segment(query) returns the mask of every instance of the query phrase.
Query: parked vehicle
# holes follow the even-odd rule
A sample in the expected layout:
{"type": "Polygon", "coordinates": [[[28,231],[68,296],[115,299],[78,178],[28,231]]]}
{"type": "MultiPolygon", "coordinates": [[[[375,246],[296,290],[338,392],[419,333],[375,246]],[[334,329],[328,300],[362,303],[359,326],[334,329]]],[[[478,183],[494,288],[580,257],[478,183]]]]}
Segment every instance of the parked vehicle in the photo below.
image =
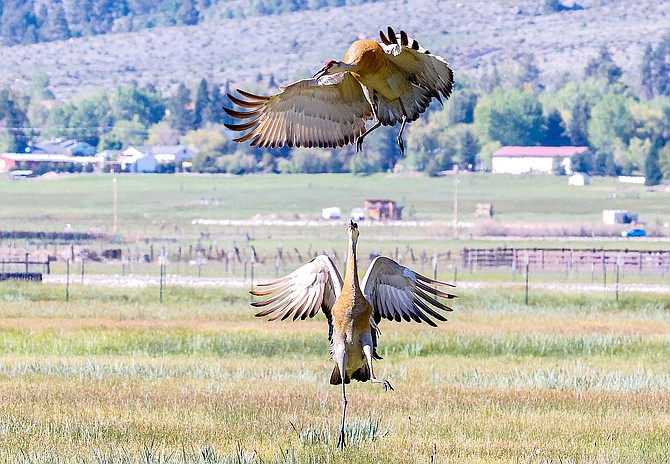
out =
{"type": "Polygon", "coordinates": [[[621,233],[622,237],[642,237],[646,236],[646,230],[644,229],[633,229],[628,231],[624,231],[621,233]]]}

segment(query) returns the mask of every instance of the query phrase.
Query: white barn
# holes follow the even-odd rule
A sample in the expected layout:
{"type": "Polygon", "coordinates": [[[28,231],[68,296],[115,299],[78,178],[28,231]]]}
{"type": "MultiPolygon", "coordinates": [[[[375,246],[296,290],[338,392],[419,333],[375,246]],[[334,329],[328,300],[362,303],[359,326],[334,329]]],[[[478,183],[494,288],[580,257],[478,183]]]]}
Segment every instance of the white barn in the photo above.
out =
{"type": "Polygon", "coordinates": [[[567,174],[571,174],[571,160],[572,156],[584,153],[588,151],[588,147],[567,146],[557,147],[533,146],[506,146],[500,148],[492,154],[492,173],[499,173],[521,174],[532,173],[536,173],[551,174],[553,171],[554,159],[559,158],[562,166],[567,174]]]}

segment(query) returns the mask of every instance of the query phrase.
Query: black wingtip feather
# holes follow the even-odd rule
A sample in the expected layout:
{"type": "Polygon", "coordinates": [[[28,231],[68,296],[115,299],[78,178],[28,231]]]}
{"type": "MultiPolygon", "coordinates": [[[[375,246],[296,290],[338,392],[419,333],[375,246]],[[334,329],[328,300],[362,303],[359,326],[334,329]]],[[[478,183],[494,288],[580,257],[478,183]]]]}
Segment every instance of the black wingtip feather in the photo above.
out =
{"type": "Polygon", "coordinates": [[[390,41],[385,35],[383,31],[380,31],[380,37],[383,44],[388,45],[391,43],[390,41]]]}
{"type": "Polygon", "coordinates": [[[392,27],[389,26],[388,29],[388,37],[391,42],[395,44],[397,44],[397,38],[395,32],[392,27]]]}
{"type": "Polygon", "coordinates": [[[403,30],[402,29],[400,33],[401,39],[401,45],[406,46],[408,46],[409,42],[408,37],[405,31],[403,30]]]}

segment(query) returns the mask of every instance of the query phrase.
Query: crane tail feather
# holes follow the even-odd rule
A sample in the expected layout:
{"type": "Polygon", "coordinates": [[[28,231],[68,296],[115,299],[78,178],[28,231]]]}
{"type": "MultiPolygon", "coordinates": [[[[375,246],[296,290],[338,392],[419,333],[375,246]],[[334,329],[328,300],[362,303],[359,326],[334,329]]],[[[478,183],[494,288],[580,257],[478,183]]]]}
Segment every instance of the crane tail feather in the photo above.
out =
{"type": "Polygon", "coordinates": [[[369,368],[367,364],[365,364],[351,374],[351,378],[358,381],[363,382],[369,381],[371,377],[370,374],[369,368]]]}
{"type": "MultiPolygon", "coordinates": [[[[330,384],[333,385],[338,385],[342,383],[342,376],[340,375],[339,366],[335,365],[331,374],[330,380],[330,384]]],[[[350,383],[348,382],[347,382],[345,379],[345,383],[350,383]]]]}

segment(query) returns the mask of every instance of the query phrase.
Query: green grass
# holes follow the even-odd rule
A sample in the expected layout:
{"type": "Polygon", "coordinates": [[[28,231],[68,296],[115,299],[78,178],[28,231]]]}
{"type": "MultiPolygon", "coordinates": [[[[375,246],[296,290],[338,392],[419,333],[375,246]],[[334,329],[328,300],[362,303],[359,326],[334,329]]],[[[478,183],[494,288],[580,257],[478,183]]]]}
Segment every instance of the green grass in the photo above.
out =
{"type": "MultiPolygon", "coordinates": [[[[300,264],[296,248],[305,261],[315,254],[327,252],[339,266],[344,259],[346,239],[342,225],[321,227],[274,225],[207,225],[191,223],[195,219],[251,219],[255,217],[318,220],[322,206],[341,206],[344,215],[370,197],[389,197],[405,205],[405,217],[430,222],[406,227],[381,227],[368,223],[362,223],[359,257],[362,269],[376,253],[390,256],[420,272],[431,276],[433,254],[439,253],[438,277],[445,279],[504,281],[524,279],[520,272],[461,268],[459,253],[465,247],[533,247],[641,249],[660,249],[665,245],[651,239],[626,240],[621,238],[516,238],[527,222],[550,235],[600,228],[602,208],[626,208],[638,213],[654,232],[668,235],[666,224],[670,215],[670,193],[636,186],[624,187],[635,195],[609,197],[623,188],[612,179],[596,178],[586,190],[567,186],[565,178],[550,176],[504,176],[485,174],[459,174],[459,220],[474,223],[472,228],[462,229],[460,237],[454,239],[449,222],[452,218],[453,177],[439,178],[379,175],[365,176],[331,175],[244,176],[138,175],[119,175],[119,237],[112,243],[101,241],[74,244],[75,254],[83,247],[99,254],[108,248],[121,248],[125,262],[85,262],[84,274],[159,274],[157,263],[138,263],[139,256],[168,254],[167,273],[189,277],[251,277],[252,245],[260,262],[253,267],[257,279],[288,273],[300,264]],[[496,213],[494,221],[476,221],[473,214],[477,202],[493,202],[496,213]],[[229,260],[212,261],[197,266],[198,248],[206,254],[227,253],[229,260]],[[479,236],[495,232],[510,235],[493,238],[479,236]],[[280,247],[284,255],[283,263],[275,261],[280,247]],[[233,253],[236,246],[240,253],[239,262],[233,253]]],[[[52,179],[32,179],[20,182],[0,179],[0,194],[12,200],[0,212],[0,230],[60,231],[69,223],[77,232],[99,231],[112,234],[112,177],[108,175],[81,175],[52,179]]],[[[7,240],[1,246],[46,250],[59,258],[51,267],[53,273],[64,274],[71,244],[36,240],[7,240]]],[[[603,282],[602,268],[592,274],[587,268],[563,272],[531,272],[531,281],[603,282]]],[[[621,283],[642,282],[664,284],[670,281],[670,268],[640,273],[623,270],[621,283]]],[[[70,270],[75,281],[82,273],[82,262],[73,263],[70,270]]],[[[614,283],[614,270],[609,270],[608,282],[614,283]]]]}
{"type": "Polygon", "coordinates": [[[64,302],[62,285],[0,282],[0,452],[0,461],[23,463],[243,463],[486,462],[665,463],[670,448],[667,431],[670,426],[670,307],[666,295],[627,294],[618,303],[609,295],[536,292],[527,307],[520,289],[460,289],[449,321],[434,330],[418,324],[382,323],[379,350],[384,359],[376,363],[377,376],[389,379],[396,391],[384,393],[376,385],[353,383],[348,388],[347,449],[342,453],[335,448],[340,407],[339,389],[326,384],[333,363],[328,358],[326,324],[322,317],[300,322],[273,323],[254,318],[245,290],[166,288],[164,304],[158,303],[154,289],[122,289],[107,288],[73,285],[71,301],[64,302]]]}
{"type": "MultiPolygon", "coordinates": [[[[298,215],[317,219],[324,206],[340,206],[346,215],[352,207],[360,207],[366,198],[388,197],[405,205],[404,218],[437,221],[452,220],[453,180],[451,176],[441,178],[389,176],[380,174],[364,177],[345,174],[321,175],[278,175],[233,177],[217,176],[124,175],[118,177],[119,201],[119,225],[122,233],[146,233],[154,237],[173,237],[176,224],[182,233],[206,231],[214,226],[191,227],[190,221],[195,218],[218,219],[250,219],[257,215],[293,219],[298,215]],[[202,199],[215,200],[204,205],[202,199]]],[[[595,177],[592,186],[585,188],[568,187],[565,177],[545,176],[509,176],[485,174],[466,174],[459,177],[459,209],[461,220],[474,221],[475,203],[493,202],[497,220],[560,223],[577,223],[600,224],[602,209],[628,209],[639,213],[641,220],[651,224],[670,216],[670,193],[648,190],[639,186],[625,187],[636,194],[627,198],[609,198],[609,194],[623,188],[613,180],[595,177]]],[[[0,213],[0,227],[4,230],[22,229],[33,230],[59,230],[69,222],[77,231],[84,232],[95,227],[111,233],[113,203],[111,175],[81,175],[57,179],[33,179],[21,182],[0,179],[0,194],[14,199],[0,213]]],[[[341,237],[341,231],[334,227],[336,237],[341,237]]],[[[405,235],[402,231],[394,230],[392,234],[405,235]]],[[[374,228],[375,234],[387,233],[374,228]]],[[[330,227],[323,232],[332,235],[330,227]]]]}

